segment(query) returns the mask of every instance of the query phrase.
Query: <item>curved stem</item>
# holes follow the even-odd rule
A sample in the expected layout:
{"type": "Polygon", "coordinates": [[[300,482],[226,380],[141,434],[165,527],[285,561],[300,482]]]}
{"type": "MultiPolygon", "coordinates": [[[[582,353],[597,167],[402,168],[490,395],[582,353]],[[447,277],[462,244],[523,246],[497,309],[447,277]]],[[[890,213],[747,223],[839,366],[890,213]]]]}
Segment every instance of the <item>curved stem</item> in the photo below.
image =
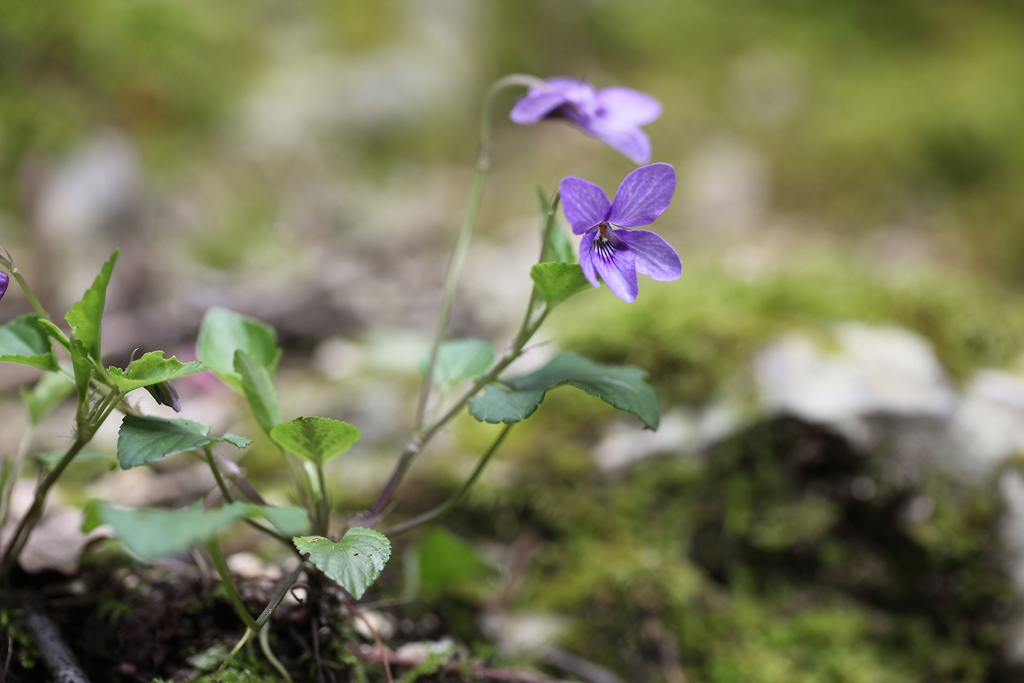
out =
{"type": "Polygon", "coordinates": [[[213,474],[217,484],[226,502],[229,504],[235,502],[227,487],[214,458],[211,447],[208,445],[204,447],[206,459],[213,474]]]}
{"type": "Polygon", "coordinates": [[[304,566],[304,562],[300,562],[294,571],[281,585],[259,617],[255,619],[250,615],[242,600],[215,538],[210,538],[205,544],[209,552],[215,568],[222,579],[226,592],[240,618],[246,626],[254,632],[259,631],[276,610],[289,590],[295,583],[304,566]]]}
{"type": "Polygon", "coordinates": [[[258,641],[264,656],[286,683],[293,683],[293,679],[290,676],[287,670],[275,656],[270,646],[269,639],[269,635],[270,627],[259,630],[258,641]]]}
{"type": "MultiPolygon", "coordinates": [[[[485,375],[480,378],[446,411],[427,426],[420,429],[403,450],[392,474],[379,495],[367,519],[361,520],[363,524],[371,525],[380,518],[414,458],[437,432],[459,413],[472,397],[491,382],[515,360],[520,356],[524,347],[540,327],[551,310],[541,299],[534,285],[524,317],[511,349],[503,355],[485,375]]],[[[541,252],[543,258],[554,227],[556,213],[560,198],[556,192],[546,215],[541,252]]]]}
{"type": "Polygon", "coordinates": [[[0,265],[8,270],[11,276],[16,280],[38,316],[43,319],[50,320],[50,316],[37,298],[18,268],[14,265],[13,260],[5,249],[6,258],[0,256],[0,265]]]}
{"type": "Polygon", "coordinates": [[[322,535],[326,535],[329,529],[330,515],[330,504],[327,495],[324,473],[323,463],[317,461],[316,469],[319,492],[317,503],[319,522],[318,534],[322,535]]]}
{"type": "Polygon", "coordinates": [[[48,492],[81,449],[89,443],[99,428],[119,403],[123,395],[120,390],[115,390],[101,401],[80,423],[78,433],[74,442],[59,462],[39,483],[36,489],[32,504],[13,534],[0,562],[0,581],[5,580],[8,576],[24,547],[33,528],[42,516],[48,492]]]}
{"type": "Polygon", "coordinates": [[[483,455],[472,473],[459,490],[443,503],[432,510],[400,523],[382,532],[386,536],[390,538],[420,526],[437,520],[445,516],[455,508],[478,478],[494,453],[495,453],[514,424],[514,423],[505,426],[491,446],[483,455]]]}
{"type": "Polygon", "coordinates": [[[496,95],[505,88],[518,86],[546,88],[547,84],[542,80],[523,74],[512,74],[497,80],[489,89],[485,97],[480,124],[479,145],[474,177],[463,220],[448,266],[441,307],[419,398],[416,416],[417,429],[423,424],[430,395],[439,346],[443,341],[446,333],[455,292],[481,202],[485,177],[490,165],[490,120],[496,95]]]}
{"type": "Polygon", "coordinates": [[[92,437],[87,438],[79,438],[75,441],[52,471],[40,483],[36,490],[32,504],[20,522],[12,536],[0,562],[0,580],[5,580],[8,576],[27,541],[29,535],[37,522],[41,518],[48,492],[64,470],[92,437]]]}

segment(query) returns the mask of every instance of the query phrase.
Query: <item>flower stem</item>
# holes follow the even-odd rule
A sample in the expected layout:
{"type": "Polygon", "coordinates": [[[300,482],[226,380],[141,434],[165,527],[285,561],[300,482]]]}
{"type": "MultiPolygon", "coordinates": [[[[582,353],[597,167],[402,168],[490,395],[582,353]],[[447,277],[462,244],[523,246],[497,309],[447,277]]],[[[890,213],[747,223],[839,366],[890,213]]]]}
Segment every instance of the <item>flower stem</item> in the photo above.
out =
{"type": "Polygon", "coordinates": [[[217,485],[220,489],[225,501],[229,504],[234,502],[233,498],[228,489],[214,458],[211,447],[208,445],[204,447],[204,451],[208,463],[216,481],[217,485]]]}
{"type": "Polygon", "coordinates": [[[94,408],[80,423],[76,439],[59,462],[38,484],[31,506],[12,535],[0,561],[0,581],[6,580],[25,545],[32,530],[42,516],[49,491],[75,457],[91,440],[99,428],[119,403],[123,395],[120,390],[114,390],[98,404],[94,408]]]}
{"type": "Polygon", "coordinates": [[[490,122],[495,98],[498,93],[508,87],[533,87],[546,88],[547,84],[542,80],[523,74],[510,74],[496,81],[489,89],[485,97],[480,123],[480,132],[478,152],[474,176],[462,224],[449,261],[440,310],[417,407],[416,422],[417,429],[423,425],[430,395],[438,351],[446,333],[456,289],[481,202],[485,178],[490,165],[490,122]]]}
{"type": "Polygon", "coordinates": [[[304,564],[300,562],[297,568],[292,573],[281,585],[259,617],[255,619],[250,615],[240,595],[217,543],[216,538],[212,538],[205,543],[214,565],[224,584],[225,590],[235,609],[245,625],[254,632],[259,631],[271,616],[283,600],[288,590],[296,581],[303,568],[304,564]]]}
{"type": "Polygon", "coordinates": [[[454,509],[477,479],[512,427],[514,423],[505,426],[488,450],[484,453],[473,472],[458,491],[442,504],[427,512],[400,523],[382,532],[385,536],[392,537],[420,526],[437,520],[445,516],[454,509]]]}
{"type": "Polygon", "coordinates": [[[37,298],[18,268],[16,267],[10,254],[5,248],[4,251],[6,257],[0,255],[0,267],[7,269],[12,277],[16,280],[39,317],[46,320],[50,320],[50,317],[37,298]]]}
{"type": "Polygon", "coordinates": [[[330,515],[330,505],[328,500],[324,474],[323,464],[320,462],[316,462],[316,469],[319,492],[317,503],[319,520],[318,533],[322,535],[326,535],[329,529],[330,515]]]}
{"type": "Polygon", "coordinates": [[[293,679],[290,676],[287,670],[275,656],[270,646],[269,639],[269,627],[260,630],[258,637],[258,641],[264,656],[286,683],[293,683],[293,679]]]}

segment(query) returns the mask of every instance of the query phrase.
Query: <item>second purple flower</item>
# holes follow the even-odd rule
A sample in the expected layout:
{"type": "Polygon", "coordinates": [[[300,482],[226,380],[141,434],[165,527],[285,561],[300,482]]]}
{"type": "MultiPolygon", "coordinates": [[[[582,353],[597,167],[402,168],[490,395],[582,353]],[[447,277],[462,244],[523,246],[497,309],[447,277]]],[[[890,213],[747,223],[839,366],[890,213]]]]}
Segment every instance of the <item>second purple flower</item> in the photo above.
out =
{"type": "Polygon", "coordinates": [[[574,176],[563,178],[559,186],[564,213],[575,234],[583,236],[580,246],[580,265],[584,275],[595,288],[600,286],[598,275],[616,296],[627,302],[635,301],[638,291],[637,273],[647,274],[656,280],[667,281],[678,279],[681,274],[681,261],[676,251],[661,237],[651,231],[628,229],[650,224],[668,208],[676,186],[676,172],[670,164],[657,163],[640,167],[625,177],[611,203],[600,186],[574,176]]]}
{"type": "Polygon", "coordinates": [[[647,163],[651,157],[651,142],[641,126],[651,123],[660,116],[662,109],[660,102],[649,94],[622,87],[611,87],[598,90],[586,81],[562,77],[548,79],[544,88],[533,88],[514,105],[509,117],[513,122],[524,125],[531,125],[547,118],[565,118],[575,123],[585,132],[606,143],[638,164],[647,163]]]}

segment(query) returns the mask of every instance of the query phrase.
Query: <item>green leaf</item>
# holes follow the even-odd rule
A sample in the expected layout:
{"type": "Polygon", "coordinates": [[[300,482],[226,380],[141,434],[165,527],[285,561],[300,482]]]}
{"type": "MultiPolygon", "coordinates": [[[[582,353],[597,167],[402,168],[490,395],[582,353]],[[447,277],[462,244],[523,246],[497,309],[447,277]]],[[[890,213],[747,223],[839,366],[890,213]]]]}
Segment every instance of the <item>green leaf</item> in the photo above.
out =
{"type": "Polygon", "coordinates": [[[215,509],[204,511],[202,500],[189,507],[177,510],[143,509],[121,509],[96,500],[86,504],[83,531],[88,532],[102,524],[110,524],[113,528],[115,538],[141,559],[150,560],[184,552],[195,542],[206,540],[214,536],[217,531],[253,513],[250,504],[237,502],[215,509]]]}
{"type": "Polygon", "coordinates": [[[458,591],[465,588],[476,579],[490,576],[495,573],[495,567],[484,560],[472,545],[442,528],[434,528],[425,535],[418,548],[418,552],[420,587],[423,594],[434,595],[448,591],[458,591]]]}
{"type": "Polygon", "coordinates": [[[227,309],[214,307],[210,309],[204,317],[197,342],[197,358],[237,392],[242,392],[241,379],[235,370],[234,363],[235,352],[241,349],[251,354],[257,363],[262,366],[272,375],[282,353],[277,345],[276,332],[272,327],[255,319],[237,313],[227,309]]]}
{"type": "Polygon", "coordinates": [[[296,507],[286,507],[251,505],[250,516],[260,516],[264,518],[282,534],[288,536],[296,536],[309,533],[311,526],[308,512],[304,508],[296,507]]]}
{"type": "Polygon", "coordinates": [[[478,420],[490,423],[514,423],[527,418],[532,415],[543,400],[546,393],[545,389],[529,391],[514,391],[496,384],[490,384],[485,387],[482,395],[470,399],[469,404],[470,413],[478,420]]]}
{"type": "MultiPolygon", "coordinates": [[[[558,262],[575,263],[577,259],[571,241],[556,219],[552,227],[552,232],[548,243],[543,250],[541,262],[558,262]]],[[[541,228],[542,236],[550,209],[550,205],[547,198],[542,189],[538,187],[537,192],[542,214],[541,228]]]]}
{"type": "Polygon", "coordinates": [[[249,403],[255,418],[265,433],[269,435],[272,429],[283,422],[276,389],[270,373],[267,368],[260,364],[252,354],[242,349],[237,349],[234,355],[233,367],[240,379],[240,385],[249,403]]]}
{"type": "Polygon", "coordinates": [[[75,390],[75,386],[62,375],[57,373],[48,373],[43,375],[31,390],[22,390],[21,394],[27,410],[31,424],[38,424],[41,418],[75,390]]]}
{"type": "Polygon", "coordinates": [[[38,316],[34,314],[26,314],[13,319],[6,324],[0,327],[0,361],[26,365],[46,370],[57,371],[58,366],[52,345],[45,331],[40,325],[38,316]]]}
{"type": "Polygon", "coordinates": [[[490,385],[483,395],[470,400],[469,410],[480,421],[512,423],[528,417],[542,400],[545,391],[564,382],[597,397],[619,409],[635,415],[650,429],[656,430],[660,420],[660,408],[654,391],[644,379],[645,371],[633,366],[602,365],[580,354],[568,352],[555,356],[548,364],[534,372],[519,377],[500,380],[512,391],[490,385]],[[531,409],[529,404],[537,394],[529,392],[541,392],[531,409]]]}
{"type": "Polygon", "coordinates": [[[85,293],[82,299],[71,307],[65,317],[75,336],[80,339],[91,356],[99,362],[101,358],[101,338],[102,316],[104,311],[106,294],[114,265],[120,253],[116,250],[105,263],[92,285],[85,293]]]}
{"type": "Polygon", "coordinates": [[[66,350],[70,351],[70,341],[67,335],[62,330],[49,320],[43,319],[39,319],[39,324],[45,333],[63,346],[66,350]]]}
{"type": "Polygon", "coordinates": [[[78,338],[71,338],[69,351],[72,363],[78,400],[79,419],[83,418],[86,406],[90,382],[94,367],[88,356],[88,352],[84,344],[78,338]]]}
{"type": "Polygon", "coordinates": [[[254,505],[239,501],[214,509],[204,511],[202,500],[187,508],[175,510],[145,509],[120,509],[95,500],[86,504],[83,531],[87,532],[104,523],[113,526],[115,537],[138,557],[148,560],[184,552],[194,543],[210,539],[220,530],[241,519],[261,517],[269,521],[282,532],[289,535],[298,529],[301,534],[310,527],[307,512],[299,508],[254,505]]]}
{"type": "Polygon", "coordinates": [[[301,554],[309,554],[310,561],[327,576],[338,583],[357,599],[361,598],[365,591],[378,578],[391,554],[391,544],[383,534],[367,528],[356,527],[348,530],[340,542],[334,543],[325,537],[313,536],[293,538],[293,542],[301,554]]]}
{"type": "Polygon", "coordinates": [[[108,370],[109,375],[117,387],[126,392],[136,389],[157,384],[200,372],[205,369],[201,363],[197,361],[182,363],[173,356],[169,359],[164,358],[163,351],[152,351],[131,362],[126,370],[111,366],[108,370]]]}
{"type": "MultiPolygon", "coordinates": [[[[83,449],[76,454],[72,461],[72,464],[88,462],[106,462],[112,465],[116,464],[116,458],[109,453],[95,450],[85,450],[83,449]]],[[[65,451],[49,451],[36,454],[36,457],[41,463],[51,468],[57,465],[67,452],[65,451]]]]}
{"type": "Polygon", "coordinates": [[[300,418],[281,424],[271,430],[270,436],[279,445],[297,456],[315,464],[320,465],[349,450],[361,437],[359,430],[349,423],[322,417],[300,418]]]}
{"type": "Polygon", "coordinates": [[[536,263],[531,269],[531,276],[536,286],[538,292],[550,309],[578,293],[593,288],[584,276],[581,267],[575,264],[556,262],[536,263]]]}
{"type": "MultiPolygon", "coordinates": [[[[470,338],[444,342],[438,349],[437,359],[435,364],[433,381],[441,385],[450,387],[461,381],[476,378],[483,374],[489,369],[495,358],[494,346],[487,340],[470,338]]],[[[425,372],[426,358],[421,364],[421,369],[425,372]]]]}
{"type": "Polygon", "coordinates": [[[227,442],[239,448],[244,448],[253,442],[240,436],[229,434],[222,437],[209,437],[209,426],[186,419],[170,419],[129,415],[125,415],[119,433],[117,448],[117,457],[122,469],[128,469],[158,459],[170,454],[192,450],[219,442],[227,442]]]}

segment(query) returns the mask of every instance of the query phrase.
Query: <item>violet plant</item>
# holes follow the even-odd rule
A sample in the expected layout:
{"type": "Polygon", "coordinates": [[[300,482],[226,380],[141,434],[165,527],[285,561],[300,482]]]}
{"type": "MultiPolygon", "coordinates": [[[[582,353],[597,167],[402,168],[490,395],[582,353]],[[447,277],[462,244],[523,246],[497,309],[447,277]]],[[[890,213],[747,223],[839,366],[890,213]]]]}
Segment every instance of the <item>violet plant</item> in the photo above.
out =
{"type": "Polygon", "coordinates": [[[273,378],[282,354],[274,329],[258,320],[223,308],[212,308],[203,319],[196,345],[197,361],[182,362],[159,351],[146,352],[123,368],[103,365],[102,328],[106,291],[119,255],[116,251],[103,266],[89,290],[65,313],[66,328],[57,325],[35,295],[9,252],[0,257],[0,298],[12,277],[35,310],[0,326],[0,361],[35,367],[47,373],[23,396],[31,425],[14,457],[4,455],[0,472],[0,522],[7,522],[14,483],[34,452],[33,431],[44,415],[69,396],[77,404],[72,442],[57,460],[40,460],[36,490],[30,508],[17,521],[0,554],[0,584],[8,585],[22,550],[43,513],[50,490],[114,411],[121,414],[116,459],[123,470],[183,452],[206,462],[216,482],[216,490],[187,508],[175,510],[125,509],[100,500],[87,503],[84,530],[110,524],[114,537],[141,561],[181,553],[198,544],[205,549],[247,631],[238,648],[258,632],[267,657],[287,680],[288,676],[269,650],[266,625],[286,594],[310,563],[355,601],[377,580],[391,556],[391,538],[441,518],[454,509],[502,444],[512,426],[533,414],[551,389],[563,385],[577,388],[637,417],[648,428],[657,429],[660,415],[657,398],[638,367],[603,365],[577,353],[561,352],[536,371],[509,377],[506,372],[558,304],[603,282],[627,303],[637,298],[637,272],[663,281],[679,278],[682,267],[676,251],[652,231],[632,229],[652,223],[669,205],[676,183],[673,166],[657,162],[629,172],[611,202],[599,186],[574,176],[564,178],[550,201],[540,193],[542,214],[539,255],[529,274],[534,284],[518,332],[500,355],[488,340],[446,338],[455,291],[477,217],[490,158],[490,121],[496,95],[510,86],[530,88],[511,110],[511,120],[524,125],[561,117],[640,164],[650,159],[650,141],[640,127],[659,117],[662,105],[649,95],[624,88],[597,89],[579,80],[511,75],[496,81],[484,100],[476,171],[463,221],[449,263],[440,310],[418,400],[414,430],[371,509],[346,513],[333,508],[324,466],[359,442],[361,432],[352,424],[323,417],[285,419],[273,378]],[[180,410],[174,380],[207,370],[245,398],[264,438],[276,446],[294,491],[295,506],[269,506],[232,460],[213,453],[215,443],[245,449],[254,441],[234,434],[213,435],[208,424],[141,414],[129,394],[143,388],[160,404],[180,410]],[[413,460],[452,419],[466,409],[476,420],[502,425],[465,483],[444,503],[411,518],[387,525],[394,498],[413,460]],[[275,539],[303,559],[257,617],[248,612],[219,547],[218,532],[242,521],[275,539]],[[573,232],[581,237],[578,258],[555,218],[560,202],[573,232]]]}

